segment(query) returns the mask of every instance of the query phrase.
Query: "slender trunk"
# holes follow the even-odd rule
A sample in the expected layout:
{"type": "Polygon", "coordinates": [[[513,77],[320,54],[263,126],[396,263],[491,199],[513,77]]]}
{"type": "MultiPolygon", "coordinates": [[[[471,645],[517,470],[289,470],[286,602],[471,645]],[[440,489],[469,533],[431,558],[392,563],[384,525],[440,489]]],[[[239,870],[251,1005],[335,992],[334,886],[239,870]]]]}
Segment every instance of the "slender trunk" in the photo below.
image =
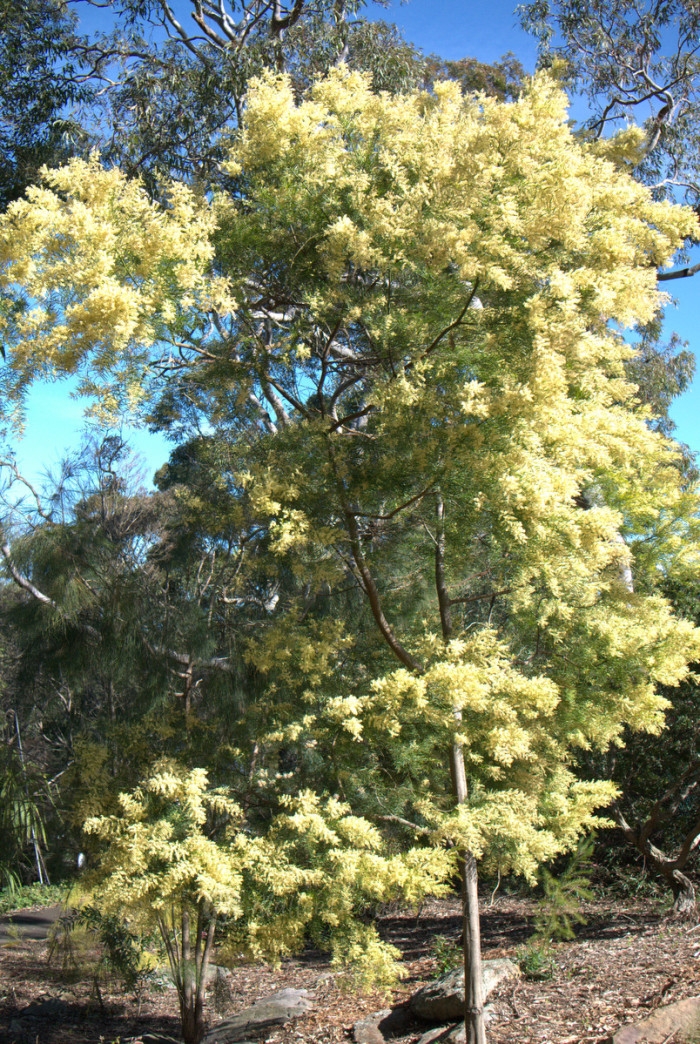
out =
{"type": "Polygon", "coordinates": [[[186,1044],[200,1044],[205,1034],[204,1012],[206,987],[206,975],[213,947],[217,917],[200,902],[195,930],[196,936],[192,946],[190,914],[185,909],[182,913],[181,926],[181,947],[178,955],[176,945],[166,937],[161,921],[159,926],[164,937],[171,965],[177,962],[175,978],[178,991],[183,1039],[186,1044]],[[203,926],[208,912],[209,916],[205,938],[203,926]]]}
{"type": "MultiPolygon", "coordinates": [[[[213,947],[216,925],[216,917],[212,914],[208,925],[206,939],[200,956],[197,963],[197,979],[195,1003],[195,1022],[197,1027],[201,1027],[201,1034],[204,1034],[204,1020],[203,1016],[205,999],[206,983],[206,976],[213,947]]],[[[201,1035],[197,1039],[196,1044],[201,1040],[201,1035]]]]}
{"type": "Polygon", "coordinates": [[[462,868],[462,890],[464,949],[465,995],[465,1024],[467,1044],[486,1044],[486,1038],[484,1016],[483,973],[481,955],[478,891],[478,877],[476,860],[471,852],[465,851],[460,853],[462,868]]]}
{"type": "MultiPolygon", "coordinates": [[[[465,997],[464,1013],[467,1044],[486,1044],[485,1026],[483,1015],[483,975],[481,958],[477,866],[473,853],[465,849],[458,853],[462,884],[462,897],[464,937],[465,997]]],[[[422,675],[423,667],[399,642],[382,609],[379,593],[364,556],[355,512],[347,502],[342,481],[338,476],[331,445],[329,442],[329,459],[336,476],[353,558],[377,626],[385,641],[399,661],[411,671],[422,675]]],[[[436,541],[435,578],[443,638],[446,644],[452,638],[451,601],[448,594],[445,576],[445,551],[444,504],[441,495],[437,494],[437,518],[438,528],[436,541]]],[[[450,751],[450,766],[456,804],[467,804],[468,793],[464,757],[462,745],[455,741],[450,751]]],[[[462,717],[461,709],[454,707],[455,731],[459,731],[462,717]]]]}
{"type": "MultiPolygon", "coordinates": [[[[483,975],[481,954],[477,864],[473,854],[467,849],[459,851],[458,856],[461,879],[461,896],[462,900],[464,979],[464,1011],[466,1044],[486,1044],[486,1038],[484,1018],[483,975]]],[[[454,743],[451,752],[451,771],[454,791],[458,804],[467,803],[468,795],[463,750],[460,744],[454,743]]],[[[455,711],[455,717],[459,720],[462,714],[455,711]]]]}
{"type": "Polygon", "coordinates": [[[198,989],[196,961],[193,957],[190,929],[190,916],[188,910],[182,909],[182,929],[181,944],[182,986],[180,997],[180,1004],[182,1028],[182,1034],[185,1044],[199,1044],[204,1035],[205,1029],[203,1015],[203,1003],[204,997],[203,990],[198,989]]]}
{"type": "MultiPolygon", "coordinates": [[[[481,955],[477,865],[473,853],[465,849],[458,852],[461,878],[463,933],[464,983],[464,1012],[466,1044],[486,1044],[485,1024],[484,1020],[483,975],[481,955]]],[[[437,533],[435,566],[436,584],[443,636],[446,642],[452,637],[451,603],[448,595],[445,577],[445,562],[444,502],[438,493],[437,506],[437,533]]],[[[454,793],[457,804],[468,804],[468,789],[463,748],[461,744],[455,741],[450,752],[450,766],[454,793]]],[[[462,720],[462,711],[458,708],[454,708],[455,727],[459,730],[462,720]]]]}
{"type": "Polygon", "coordinates": [[[200,1044],[205,1034],[205,1025],[203,1015],[203,1004],[198,1000],[190,1006],[190,1008],[181,1012],[182,1034],[184,1044],[200,1044]]]}

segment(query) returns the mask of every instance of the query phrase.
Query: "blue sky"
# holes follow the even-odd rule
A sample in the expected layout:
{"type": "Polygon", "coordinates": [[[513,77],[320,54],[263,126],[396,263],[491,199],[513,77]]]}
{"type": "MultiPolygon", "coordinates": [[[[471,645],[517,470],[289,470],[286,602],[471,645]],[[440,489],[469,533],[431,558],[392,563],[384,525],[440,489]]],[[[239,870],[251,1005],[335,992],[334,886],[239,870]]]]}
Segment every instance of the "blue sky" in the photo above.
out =
{"type": "MultiPolygon", "coordinates": [[[[371,16],[395,22],[407,38],[426,52],[452,59],[471,56],[490,63],[512,50],[528,71],[535,65],[535,41],[520,29],[512,0],[490,0],[486,3],[463,0],[410,0],[406,3],[392,3],[386,8],[371,4],[369,10],[371,16]]],[[[83,425],[82,402],[71,399],[66,384],[37,386],[31,393],[25,435],[14,444],[18,463],[28,476],[36,480],[47,467],[52,468],[78,443],[83,425]]],[[[668,308],[668,326],[688,341],[691,349],[700,352],[700,340],[695,333],[700,323],[700,276],[665,285],[679,303],[668,308]]],[[[675,404],[672,414],[678,426],[677,437],[700,452],[700,376],[692,388],[675,404]]],[[[149,478],[168,457],[169,445],[165,439],[142,430],[127,429],[133,448],[142,456],[149,478]]],[[[97,28],[98,12],[91,11],[90,28],[97,28]]]]}

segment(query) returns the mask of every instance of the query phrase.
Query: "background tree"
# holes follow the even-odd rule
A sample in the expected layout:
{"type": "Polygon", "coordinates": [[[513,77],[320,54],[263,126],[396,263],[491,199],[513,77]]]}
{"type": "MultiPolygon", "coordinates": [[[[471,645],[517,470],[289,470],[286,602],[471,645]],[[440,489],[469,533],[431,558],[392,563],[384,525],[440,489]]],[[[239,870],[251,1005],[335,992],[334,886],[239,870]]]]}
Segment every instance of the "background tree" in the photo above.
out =
{"type": "Polygon", "coordinates": [[[88,97],[80,55],[81,39],[76,30],[76,18],[62,0],[30,0],[19,5],[8,0],[3,0],[0,11],[3,30],[0,42],[0,96],[2,103],[0,118],[0,209],[21,195],[28,185],[36,181],[40,168],[45,164],[56,165],[72,154],[83,133],[75,114],[76,105],[88,97]]]}
{"type": "Polygon", "coordinates": [[[44,857],[47,840],[41,809],[46,800],[46,788],[42,777],[28,766],[24,751],[18,715],[14,709],[7,716],[2,736],[3,744],[0,750],[0,825],[3,839],[3,854],[0,863],[0,877],[3,887],[14,890],[28,874],[35,874],[40,884],[49,884],[44,857]]]}
{"type": "MultiPolygon", "coordinates": [[[[700,838],[698,787],[700,776],[698,760],[698,693],[696,677],[694,673],[676,689],[662,689],[671,704],[666,714],[666,727],[661,740],[642,733],[625,732],[623,746],[613,748],[603,755],[592,752],[580,756],[582,771],[593,777],[605,775],[617,785],[620,794],[610,813],[620,829],[604,833],[599,845],[600,859],[606,872],[626,877],[631,863],[642,863],[645,874],[660,880],[673,896],[674,912],[681,916],[692,916],[696,909],[696,891],[693,874],[700,838]]],[[[667,586],[667,592],[677,609],[690,618],[697,615],[697,583],[690,577],[680,575],[667,586]]]]}

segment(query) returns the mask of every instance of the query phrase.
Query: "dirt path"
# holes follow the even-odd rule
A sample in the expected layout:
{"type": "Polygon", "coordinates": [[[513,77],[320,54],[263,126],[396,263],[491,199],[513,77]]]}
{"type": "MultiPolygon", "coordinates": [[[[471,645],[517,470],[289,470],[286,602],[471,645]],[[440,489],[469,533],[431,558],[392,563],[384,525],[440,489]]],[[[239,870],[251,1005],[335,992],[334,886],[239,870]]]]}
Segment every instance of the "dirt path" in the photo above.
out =
{"type": "Polygon", "coordinates": [[[58,905],[52,907],[15,911],[0,917],[0,947],[22,940],[45,941],[51,928],[62,914],[64,908],[58,905]]]}

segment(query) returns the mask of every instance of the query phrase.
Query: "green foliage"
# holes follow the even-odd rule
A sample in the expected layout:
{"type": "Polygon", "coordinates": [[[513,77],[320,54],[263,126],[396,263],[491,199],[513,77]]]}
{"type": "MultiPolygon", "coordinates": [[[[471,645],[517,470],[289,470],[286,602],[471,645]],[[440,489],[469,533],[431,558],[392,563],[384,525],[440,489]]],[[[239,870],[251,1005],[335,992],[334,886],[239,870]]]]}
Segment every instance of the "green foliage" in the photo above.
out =
{"type": "Polygon", "coordinates": [[[665,434],[670,435],[675,428],[669,413],[672,402],[690,386],[695,372],[695,357],[688,349],[688,345],[676,334],[672,334],[667,343],[662,343],[662,318],[660,314],[648,323],[637,329],[639,340],[635,342],[636,355],[626,363],[626,371],[630,379],[638,385],[640,401],[651,411],[653,427],[665,434]]]}
{"type": "Polygon", "coordinates": [[[41,860],[41,849],[46,846],[47,840],[41,806],[47,799],[45,783],[40,774],[35,772],[28,772],[26,765],[14,748],[4,743],[0,748],[0,836],[3,840],[3,849],[0,858],[0,882],[10,893],[17,890],[24,876],[30,874],[37,859],[41,860]]]}
{"type": "Polygon", "coordinates": [[[426,79],[431,82],[442,80],[453,80],[458,83],[464,93],[484,93],[503,101],[516,99],[521,92],[525,78],[525,70],[515,55],[509,52],[498,61],[492,64],[486,64],[475,58],[466,58],[459,60],[444,60],[432,55],[427,59],[426,79]]]}
{"type": "Polygon", "coordinates": [[[63,980],[90,980],[101,1004],[101,988],[108,983],[112,986],[116,983],[123,992],[132,994],[140,1000],[145,990],[156,982],[153,961],[146,949],[154,942],[132,932],[124,920],[114,915],[103,916],[97,908],[88,904],[69,909],[60,917],[50,931],[48,958],[49,963],[63,980]]]}
{"type": "Polygon", "coordinates": [[[592,114],[585,124],[587,131],[601,137],[616,125],[626,126],[636,117],[644,128],[643,147],[637,149],[636,174],[671,197],[681,193],[697,206],[700,181],[697,150],[700,74],[696,45],[700,24],[696,5],[688,0],[633,4],[625,0],[530,0],[519,7],[523,23],[540,40],[540,64],[554,66],[571,87],[585,94],[592,114]]]}
{"type": "Polygon", "coordinates": [[[37,883],[26,885],[19,885],[14,888],[0,890],[0,915],[16,910],[46,907],[66,903],[66,885],[44,885],[37,883]]]}
{"type": "Polygon", "coordinates": [[[549,942],[544,939],[534,938],[518,949],[517,954],[519,966],[525,978],[536,981],[547,981],[553,978],[556,968],[556,962],[549,942]]]}
{"type": "Polygon", "coordinates": [[[49,965],[54,969],[54,973],[63,981],[79,981],[90,980],[95,984],[94,968],[100,962],[99,944],[95,935],[84,925],[79,923],[79,910],[71,909],[62,914],[49,931],[47,959],[49,965]]]}
{"type": "Polygon", "coordinates": [[[434,936],[431,942],[431,951],[436,963],[439,974],[443,975],[462,965],[464,960],[463,950],[457,941],[448,938],[444,936],[434,936]]]}
{"type": "Polygon", "coordinates": [[[560,874],[553,874],[544,866],[541,871],[541,882],[545,897],[539,902],[534,922],[535,928],[534,943],[546,946],[554,940],[567,941],[575,938],[574,925],[587,923],[581,911],[581,904],[594,898],[590,880],[590,861],[595,845],[595,836],[579,839],[576,850],[567,861],[565,868],[560,874]]]}
{"type": "Polygon", "coordinates": [[[2,100],[2,120],[0,124],[0,211],[21,195],[27,186],[35,181],[42,164],[55,164],[65,160],[71,152],[74,140],[82,133],[69,108],[87,94],[81,83],[75,22],[66,5],[58,0],[25,0],[20,4],[7,0],[0,2],[0,19],[3,29],[0,39],[0,96],[2,100]]]}
{"type": "Polygon", "coordinates": [[[131,930],[123,919],[115,915],[104,915],[95,906],[87,905],[80,909],[77,924],[83,925],[97,936],[102,948],[102,955],[96,976],[103,967],[109,975],[117,978],[125,992],[133,992],[139,997],[154,979],[154,973],[145,960],[145,944],[143,939],[131,930]]]}

